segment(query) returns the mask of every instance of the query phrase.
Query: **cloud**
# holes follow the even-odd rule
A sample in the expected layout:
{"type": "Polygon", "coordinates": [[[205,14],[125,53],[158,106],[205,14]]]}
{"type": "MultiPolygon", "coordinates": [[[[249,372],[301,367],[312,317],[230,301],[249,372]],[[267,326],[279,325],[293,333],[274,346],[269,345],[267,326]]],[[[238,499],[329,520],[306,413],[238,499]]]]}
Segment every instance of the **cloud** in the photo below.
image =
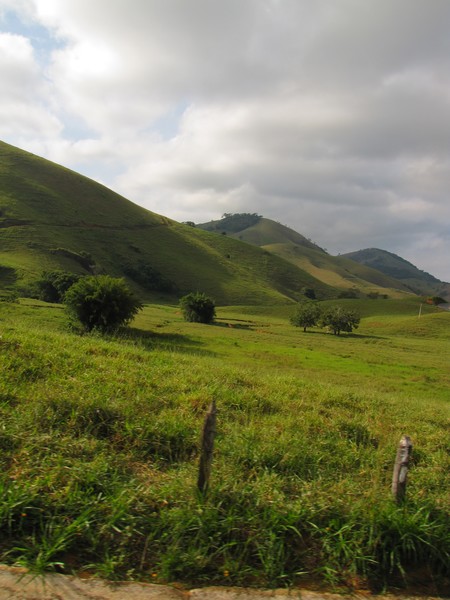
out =
{"type": "Polygon", "coordinates": [[[48,94],[48,89],[42,78],[39,66],[36,62],[32,46],[28,39],[18,35],[6,33],[0,33],[0,78],[2,82],[2,92],[0,96],[0,135],[4,137],[15,136],[24,138],[36,136],[58,136],[62,127],[58,120],[45,105],[48,94]]]}
{"type": "Polygon", "coordinates": [[[353,0],[245,0],[134,0],[132,4],[119,0],[23,0],[19,3],[0,0],[0,16],[15,13],[24,23],[24,33],[3,38],[5,51],[0,58],[0,68],[7,93],[0,100],[0,109],[12,118],[4,119],[0,131],[9,140],[98,179],[151,210],[181,220],[205,221],[226,212],[243,211],[257,212],[287,224],[336,253],[374,245],[395,252],[439,277],[450,280],[447,262],[450,213],[447,197],[450,181],[450,34],[450,5],[447,0],[382,0],[370,3],[353,0]],[[46,32],[47,55],[43,61],[29,27],[31,22],[46,32]]]}

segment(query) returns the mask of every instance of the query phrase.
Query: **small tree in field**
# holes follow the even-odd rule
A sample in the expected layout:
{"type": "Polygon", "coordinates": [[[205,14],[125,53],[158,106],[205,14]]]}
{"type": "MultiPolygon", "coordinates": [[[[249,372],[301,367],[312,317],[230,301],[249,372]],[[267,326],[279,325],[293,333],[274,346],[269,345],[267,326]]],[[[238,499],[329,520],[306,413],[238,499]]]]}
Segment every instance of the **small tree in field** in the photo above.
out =
{"type": "Polygon", "coordinates": [[[340,306],[334,306],[325,311],[322,315],[320,320],[322,326],[330,328],[333,331],[334,335],[340,335],[341,331],[347,332],[351,332],[359,326],[360,321],[360,317],[354,310],[347,310],[340,306]]]}
{"type": "Polygon", "coordinates": [[[180,299],[180,304],[185,320],[189,322],[194,322],[208,324],[213,322],[215,315],[215,305],[212,299],[201,292],[191,292],[180,299]]]}
{"type": "Polygon", "coordinates": [[[298,305],[295,313],[291,316],[290,321],[292,325],[299,327],[303,327],[303,331],[306,332],[307,327],[312,327],[318,324],[321,312],[319,307],[316,303],[312,302],[305,302],[298,305]]]}
{"type": "Polygon", "coordinates": [[[65,302],[70,313],[87,331],[98,330],[103,333],[115,330],[120,326],[128,324],[142,307],[140,301],[135,298],[123,279],[118,279],[105,275],[85,277],[70,287],[65,296],[65,302]]]}

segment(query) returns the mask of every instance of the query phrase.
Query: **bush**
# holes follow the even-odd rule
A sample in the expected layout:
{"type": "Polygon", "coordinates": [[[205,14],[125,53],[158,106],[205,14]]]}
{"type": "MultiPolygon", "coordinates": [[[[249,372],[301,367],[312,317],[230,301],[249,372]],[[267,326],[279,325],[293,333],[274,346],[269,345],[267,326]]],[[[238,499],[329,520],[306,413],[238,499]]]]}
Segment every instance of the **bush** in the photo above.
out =
{"type": "Polygon", "coordinates": [[[39,299],[46,302],[59,303],[64,302],[64,296],[70,287],[80,279],[80,275],[73,273],[55,270],[57,271],[44,271],[40,280],[37,282],[38,294],[39,299]]]}
{"type": "Polygon", "coordinates": [[[146,263],[140,261],[134,265],[123,265],[123,272],[135,282],[147,290],[154,290],[168,293],[172,293],[176,291],[176,285],[152,267],[146,263]]]}
{"type": "Polygon", "coordinates": [[[338,298],[345,299],[354,299],[358,297],[358,295],[356,291],[354,289],[350,288],[351,289],[343,290],[339,293],[338,298]]]}
{"type": "Polygon", "coordinates": [[[51,253],[63,256],[75,261],[80,265],[86,270],[92,272],[95,262],[91,254],[85,251],[76,252],[72,250],[65,248],[60,247],[55,249],[50,250],[51,253]]]}
{"type": "Polygon", "coordinates": [[[203,293],[199,292],[191,292],[180,299],[180,304],[185,320],[189,322],[193,322],[209,324],[214,321],[215,313],[215,306],[214,301],[203,293]]]}
{"type": "Polygon", "coordinates": [[[444,298],[437,296],[427,297],[426,302],[427,304],[431,304],[437,306],[437,305],[446,303],[446,301],[444,298]]]}
{"type": "Polygon", "coordinates": [[[302,288],[302,289],[301,293],[307,298],[314,300],[316,299],[316,294],[314,289],[312,288],[302,288]]]}
{"type": "Polygon", "coordinates": [[[69,289],[65,296],[65,302],[72,317],[76,319],[87,331],[98,330],[103,333],[117,329],[119,326],[128,324],[142,307],[141,302],[136,299],[125,283],[123,279],[116,279],[106,275],[92,276],[82,278],[69,289]]]}

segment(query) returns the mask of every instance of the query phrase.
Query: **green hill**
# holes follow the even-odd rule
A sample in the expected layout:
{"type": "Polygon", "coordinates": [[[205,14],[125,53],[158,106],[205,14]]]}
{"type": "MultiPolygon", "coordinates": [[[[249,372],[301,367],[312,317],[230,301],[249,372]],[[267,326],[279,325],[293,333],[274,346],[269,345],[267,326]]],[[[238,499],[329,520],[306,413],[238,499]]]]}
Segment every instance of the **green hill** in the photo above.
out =
{"type": "Polygon", "coordinates": [[[345,254],[344,257],[363,265],[371,267],[401,282],[416,294],[433,295],[441,296],[450,300],[450,284],[441,281],[432,275],[419,269],[409,262],[393,253],[375,248],[371,248],[345,254]]]}
{"type": "Polygon", "coordinates": [[[325,283],[341,290],[341,292],[348,291],[365,294],[375,294],[388,295],[392,297],[402,297],[406,294],[411,292],[403,283],[375,269],[362,265],[356,264],[342,256],[332,256],[324,252],[320,252],[310,249],[288,244],[265,245],[266,249],[290,261],[325,283]]]}
{"type": "Polygon", "coordinates": [[[222,219],[202,224],[198,224],[197,227],[209,231],[228,235],[236,239],[258,246],[265,246],[273,244],[290,243],[322,252],[325,252],[321,248],[305,237],[297,232],[275,221],[268,219],[256,214],[243,213],[237,214],[225,214],[222,219]]]}
{"type": "Polygon", "coordinates": [[[325,284],[338,289],[343,293],[348,292],[362,294],[378,294],[398,297],[412,291],[407,285],[393,277],[368,266],[358,264],[342,256],[334,257],[330,255],[322,248],[307,238],[286,226],[255,214],[227,214],[220,220],[197,225],[198,228],[232,237],[263,248],[273,254],[285,259],[325,284]]]}
{"type": "Polygon", "coordinates": [[[236,304],[283,303],[297,299],[305,286],[315,288],[322,297],[333,296],[335,290],[288,262],[264,250],[225,236],[219,236],[176,222],[138,206],[107,188],[68,169],[4,143],[0,142],[0,287],[4,289],[20,289],[23,294],[44,270],[60,269],[82,274],[101,273],[124,277],[146,299],[168,297],[173,298],[192,290],[201,290],[213,296],[219,304],[236,304]]]}

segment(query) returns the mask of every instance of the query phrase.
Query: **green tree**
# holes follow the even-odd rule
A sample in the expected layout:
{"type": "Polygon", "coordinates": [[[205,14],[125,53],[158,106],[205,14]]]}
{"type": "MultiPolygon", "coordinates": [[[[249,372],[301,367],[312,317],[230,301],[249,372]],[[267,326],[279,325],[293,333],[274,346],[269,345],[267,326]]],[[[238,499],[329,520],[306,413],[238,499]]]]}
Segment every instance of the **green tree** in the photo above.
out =
{"type": "Polygon", "coordinates": [[[295,313],[291,316],[290,321],[292,325],[299,327],[303,327],[303,331],[306,332],[307,327],[313,327],[318,323],[321,313],[319,305],[313,302],[303,302],[297,306],[295,313]]]}
{"type": "Polygon", "coordinates": [[[308,288],[304,287],[303,289],[302,287],[301,293],[307,298],[312,299],[310,300],[315,300],[316,298],[315,290],[312,288],[308,288]]]}
{"type": "Polygon", "coordinates": [[[142,307],[141,302],[135,298],[123,279],[117,279],[106,275],[83,277],[68,290],[65,296],[65,301],[70,315],[83,326],[86,331],[98,330],[103,333],[115,330],[120,326],[128,324],[142,307]]]}
{"type": "Polygon", "coordinates": [[[347,332],[351,332],[359,326],[360,321],[360,317],[354,310],[347,310],[340,306],[334,306],[326,310],[322,315],[320,321],[321,325],[329,328],[333,331],[334,335],[340,335],[341,331],[347,332]]]}
{"type": "Polygon", "coordinates": [[[192,292],[180,298],[180,304],[185,320],[189,322],[194,322],[208,324],[213,322],[215,315],[215,304],[213,300],[202,292],[192,292]]]}
{"type": "Polygon", "coordinates": [[[65,293],[67,292],[70,287],[80,279],[80,275],[74,273],[55,270],[56,271],[44,271],[42,274],[41,279],[37,282],[38,294],[39,299],[48,302],[59,303],[63,302],[65,293]]]}

